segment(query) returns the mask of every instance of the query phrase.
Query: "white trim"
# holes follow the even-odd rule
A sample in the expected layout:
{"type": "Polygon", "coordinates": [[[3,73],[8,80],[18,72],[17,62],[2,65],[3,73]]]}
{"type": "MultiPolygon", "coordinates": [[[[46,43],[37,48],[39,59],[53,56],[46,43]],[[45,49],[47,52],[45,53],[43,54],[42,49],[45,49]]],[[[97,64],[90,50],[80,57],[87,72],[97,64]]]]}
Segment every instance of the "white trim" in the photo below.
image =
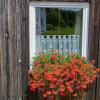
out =
{"type": "Polygon", "coordinates": [[[77,2],[30,2],[30,6],[39,7],[70,7],[74,8],[72,7],[77,8],[83,8],[89,6],[89,3],[81,2],[83,3],[77,2]]]}
{"type": "Polygon", "coordinates": [[[36,39],[35,41],[36,33],[36,25],[35,27],[36,20],[35,15],[36,15],[35,11],[35,7],[31,6],[29,6],[29,43],[30,47],[29,45],[30,49],[29,47],[30,51],[30,65],[32,62],[32,58],[35,54],[36,48],[36,39]]]}
{"type": "Polygon", "coordinates": [[[87,56],[88,50],[87,52],[88,48],[88,34],[89,20],[89,6],[85,7],[87,8],[83,8],[83,22],[82,35],[82,56],[88,57],[87,56]]]}
{"type": "Polygon", "coordinates": [[[35,39],[36,35],[36,25],[35,27],[36,20],[35,15],[36,17],[35,8],[36,7],[53,7],[55,8],[58,7],[56,8],[60,7],[75,8],[83,8],[83,20],[82,35],[82,56],[83,56],[87,57],[87,53],[88,41],[88,30],[89,16],[89,3],[85,3],[81,2],[83,3],[75,2],[76,3],[72,2],[30,2],[29,7],[29,29],[30,37],[29,35],[30,39],[30,63],[32,62],[32,58],[34,55],[36,51],[36,37],[35,39]]]}

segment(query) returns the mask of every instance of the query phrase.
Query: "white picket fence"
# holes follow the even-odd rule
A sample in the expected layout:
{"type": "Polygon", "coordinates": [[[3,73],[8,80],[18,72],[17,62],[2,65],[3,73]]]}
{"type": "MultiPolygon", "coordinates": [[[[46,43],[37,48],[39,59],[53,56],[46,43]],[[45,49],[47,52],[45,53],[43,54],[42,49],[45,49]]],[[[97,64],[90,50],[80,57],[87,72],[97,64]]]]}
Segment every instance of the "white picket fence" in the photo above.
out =
{"type": "Polygon", "coordinates": [[[47,52],[52,50],[55,49],[60,53],[63,53],[61,52],[65,53],[69,52],[78,53],[80,50],[80,44],[79,46],[80,42],[80,36],[78,35],[37,35],[36,38],[36,42],[37,44],[36,45],[37,51],[47,52]]]}

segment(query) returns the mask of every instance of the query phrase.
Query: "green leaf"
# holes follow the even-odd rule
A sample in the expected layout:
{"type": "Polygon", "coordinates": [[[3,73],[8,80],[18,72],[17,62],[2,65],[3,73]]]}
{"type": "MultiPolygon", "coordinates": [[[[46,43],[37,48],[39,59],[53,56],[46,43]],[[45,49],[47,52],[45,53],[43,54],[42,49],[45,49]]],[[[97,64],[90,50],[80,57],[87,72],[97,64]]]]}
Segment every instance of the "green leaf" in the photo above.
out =
{"type": "Polygon", "coordinates": [[[86,68],[83,69],[85,73],[87,70],[86,68]]]}
{"type": "Polygon", "coordinates": [[[52,72],[52,68],[48,68],[48,71],[51,72],[52,72]]]}
{"type": "Polygon", "coordinates": [[[71,62],[72,60],[72,59],[69,55],[66,59],[67,62],[71,62]]]}

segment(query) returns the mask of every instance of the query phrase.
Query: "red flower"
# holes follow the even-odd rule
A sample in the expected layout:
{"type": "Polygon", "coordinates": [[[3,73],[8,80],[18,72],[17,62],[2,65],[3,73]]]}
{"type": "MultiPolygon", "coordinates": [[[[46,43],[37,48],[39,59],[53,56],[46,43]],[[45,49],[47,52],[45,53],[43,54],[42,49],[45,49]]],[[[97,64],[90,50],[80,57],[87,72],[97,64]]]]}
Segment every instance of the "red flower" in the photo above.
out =
{"type": "Polygon", "coordinates": [[[60,95],[62,96],[66,96],[67,94],[63,92],[61,92],[60,95]]]}
{"type": "Polygon", "coordinates": [[[30,81],[30,91],[35,91],[36,87],[36,85],[34,81],[32,81],[34,80],[30,81]]]}
{"type": "Polygon", "coordinates": [[[53,75],[53,79],[50,81],[53,83],[57,81],[57,80],[53,75]]]}
{"type": "Polygon", "coordinates": [[[65,90],[65,86],[63,85],[58,86],[60,87],[59,90],[60,92],[64,92],[65,90]]]}
{"type": "Polygon", "coordinates": [[[51,83],[50,84],[50,88],[55,88],[55,85],[51,83]]]}
{"type": "Polygon", "coordinates": [[[47,93],[49,96],[52,92],[51,91],[47,91],[47,93]]]}
{"type": "Polygon", "coordinates": [[[52,94],[57,94],[57,91],[52,91],[52,94]]]}
{"type": "Polygon", "coordinates": [[[56,84],[59,86],[60,85],[64,82],[62,81],[64,80],[58,79],[56,84]]]}
{"type": "Polygon", "coordinates": [[[76,97],[78,94],[76,93],[72,96],[76,97]]]}
{"type": "Polygon", "coordinates": [[[72,72],[71,74],[71,78],[74,79],[75,79],[76,75],[75,72],[72,72]]]}
{"type": "Polygon", "coordinates": [[[34,64],[36,65],[40,64],[39,61],[35,61],[34,64]]]}
{"type": "Polygon", "coordinates": [[[69,86],[68,85],[67,90],[72,93],[73,92],[75,91],[69,86]]]}
{"type": "Polygon", "coordinates": [[[88,88],[86,87],[88,86],[83,84],[80,86],[84,89],[88,88]]]}
{"type": "Polygon", "coordinates": [[[48,96],[46,92],[45,94],[44,92],[43,97],[47,97],[48,96]]]}
{"type": "Polygon", "coordinates": [[[45,72],[44,75],[45,78],[49,80],[52,80],[53,79],[53,75],[49,72],[45,72]]]}
{"type": "Polygon", "coordinates": [[[45,67],[47,69],[51,67],[51,65],[50,64],[46,64],[45,67]]]}
{"type": "Polygon", "coordinates": [[[57,59],[58,55],[59,54],[55,53],[52,55],[52,60],[53,60],[57,59]]]}

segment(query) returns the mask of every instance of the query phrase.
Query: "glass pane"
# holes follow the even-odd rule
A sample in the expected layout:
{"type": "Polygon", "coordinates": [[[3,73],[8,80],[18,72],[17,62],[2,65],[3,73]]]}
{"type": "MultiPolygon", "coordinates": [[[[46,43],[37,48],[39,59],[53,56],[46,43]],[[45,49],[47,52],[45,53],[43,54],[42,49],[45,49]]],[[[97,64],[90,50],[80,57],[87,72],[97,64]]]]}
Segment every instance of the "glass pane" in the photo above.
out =
{"type": "Polygon", "coordinates": [[[38,44],[37,49],[38,50],[42,50],[43,52],[47,52],[54,49],[57,49],[59,53],[65,52],[63,53],[70,52],[81,52],[81,48],[82,34],[82,19],[83,9],[69,8],[62,8],[64,7],[58,8],[48,8],[36,7],[36,31],[37,39],[36,39],[38,44]]]}

